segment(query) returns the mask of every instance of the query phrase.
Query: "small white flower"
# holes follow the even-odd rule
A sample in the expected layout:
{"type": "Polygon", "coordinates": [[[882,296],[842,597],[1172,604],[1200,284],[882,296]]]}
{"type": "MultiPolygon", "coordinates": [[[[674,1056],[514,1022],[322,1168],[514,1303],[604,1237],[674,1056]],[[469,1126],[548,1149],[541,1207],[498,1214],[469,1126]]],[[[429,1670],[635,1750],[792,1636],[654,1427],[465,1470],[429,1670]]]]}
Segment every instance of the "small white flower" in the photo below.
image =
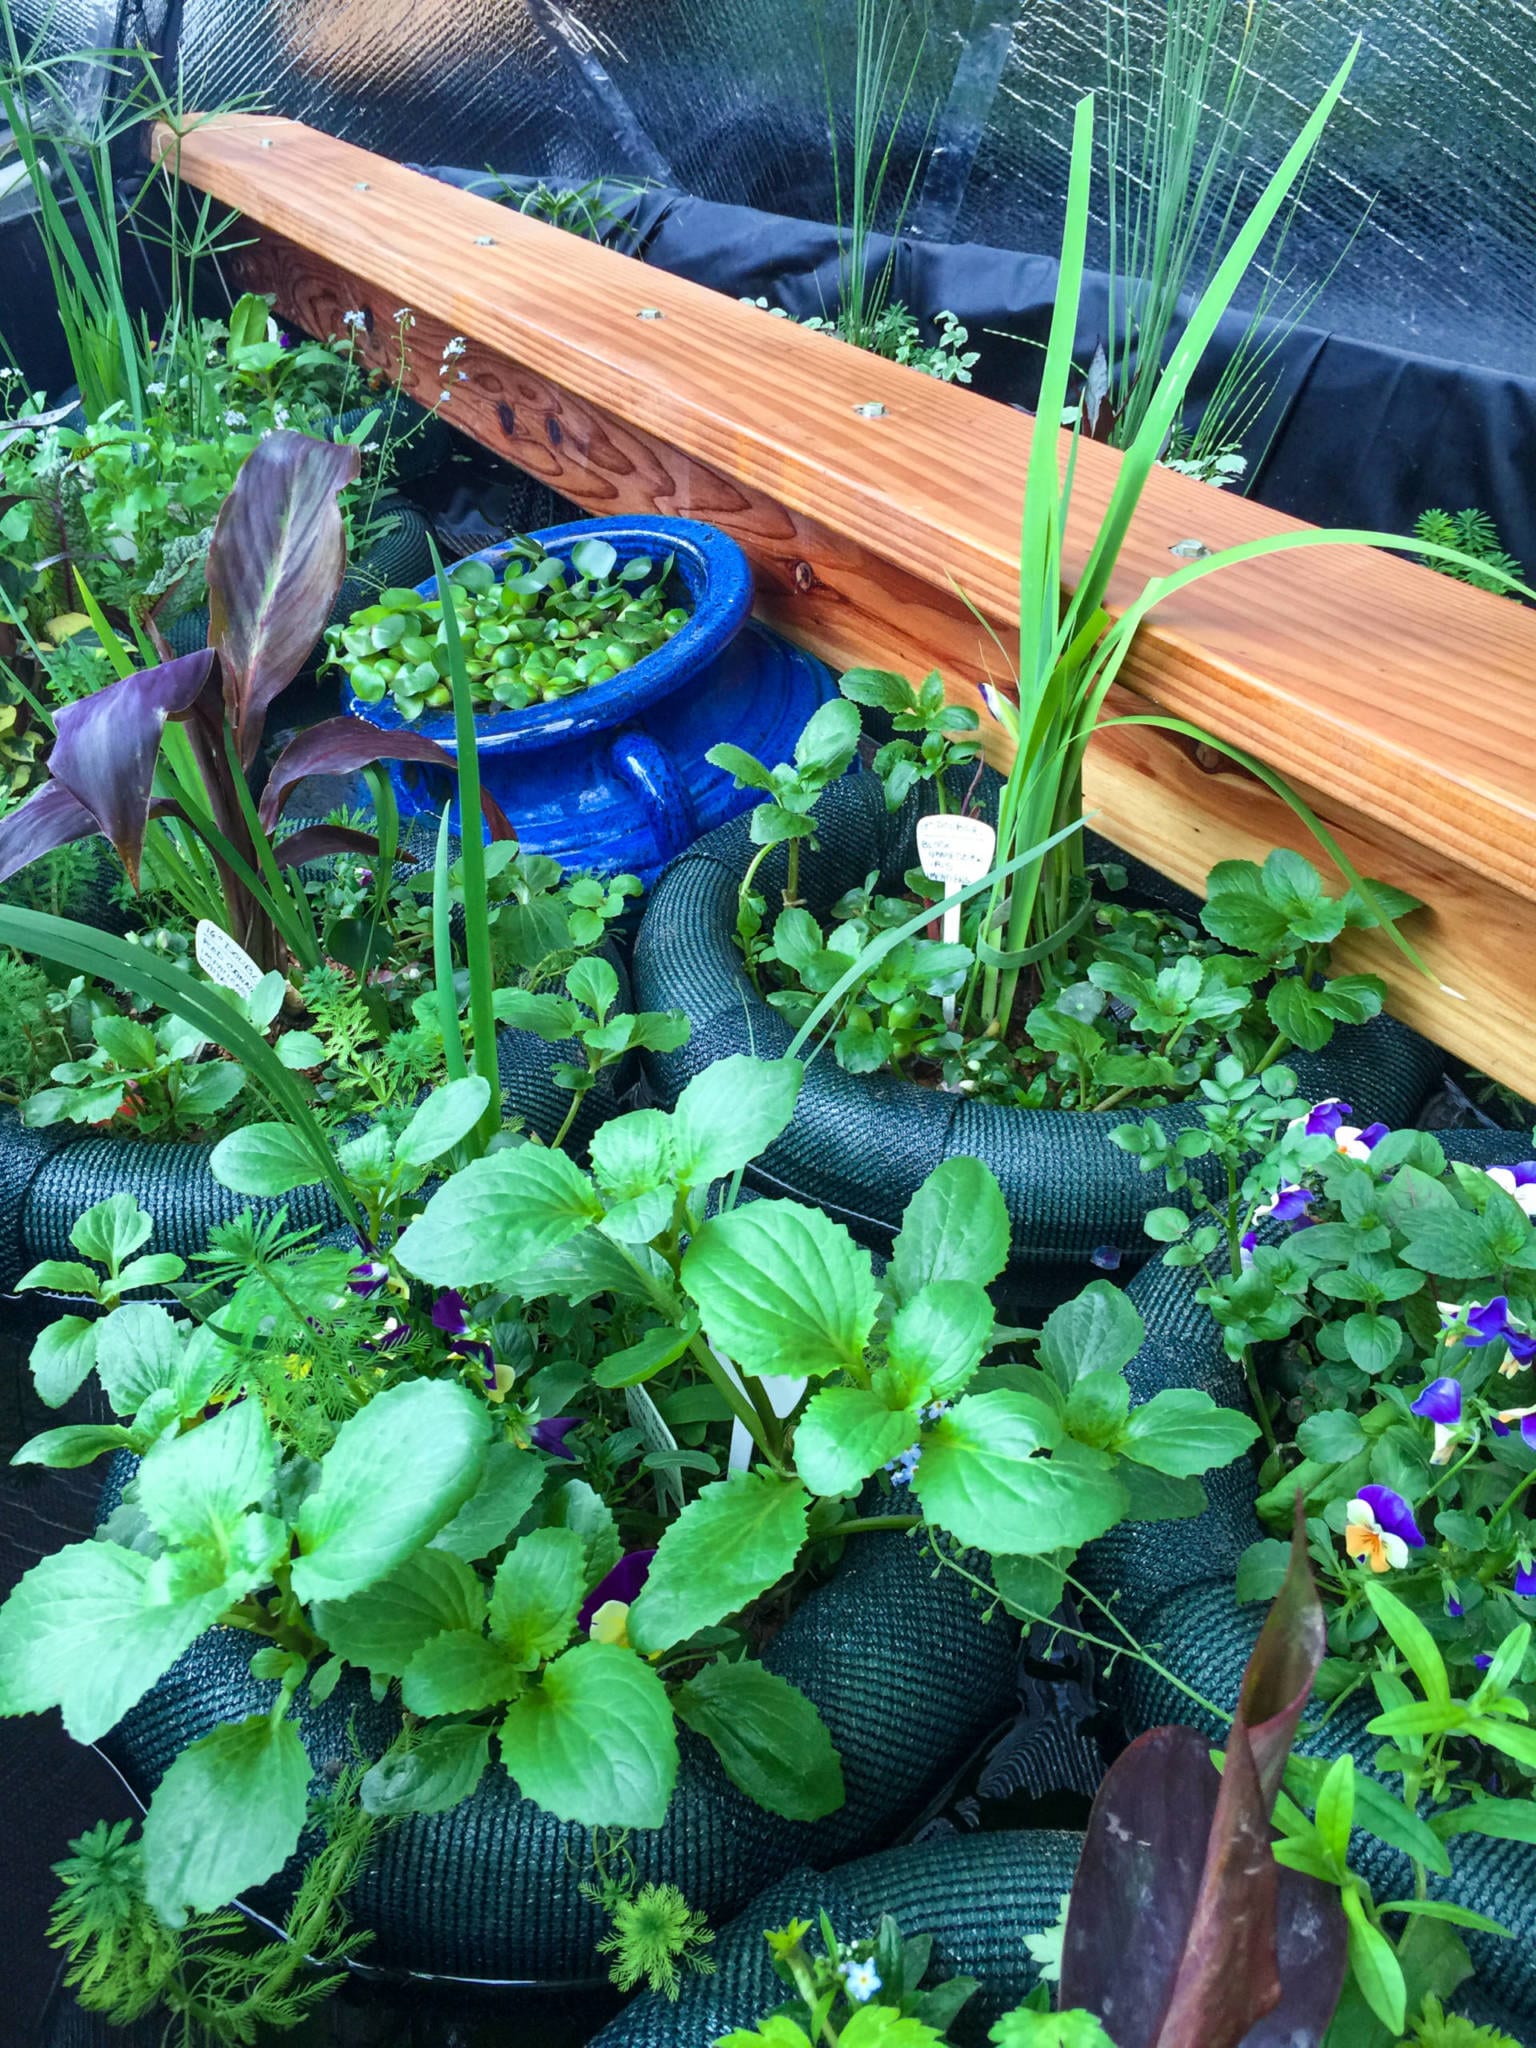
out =
{"type": "Polygon", "coordinates": [[[467,339],[461,335],[456,335],[445,344],[442,354],[445,363],[451,362],[464,354],[467,348],[467,339]]]}
{"type": "Polygon", "coordinates": [[[409,307],[402,307],[395,310],[393,317],[394,321],[397,325],[407,324],[414,325],[414,315],[409,307]]]}
{"type": "Polygon", "coordinates": [[[367,313],[361,309],[355,309],[344,312],[342,319],[342,325],[355,331],[365,329],[367,322],[367,313]]]}
{"type": "Polygon", "coordinates": [[[380,450],[381,444],[376,441],[371,441],[364,445],[362,452],[365,454],[377,454],[380,450]]]}
{"type": "Polygon", "coordinates": [[[865,2004],[883,1987],[873,1959],[861,1961],[846,1961],[840,1966],[850,2000],[857,2004],[865,2004]]]}
{"type": "Polygon", "coordinates": [[[452,393],[449,388],[445,387],[440,390],[439,399],[439,403],[446,403],[450,401],[452,393]]]}
{"type": "Polygon", "coordinates": [[[230,408],[223,415],[224,424],[231,429],[243,428],[248,425],[247,415],[237,409],[230,408]]]}
{"type": "Polygon", "coordinates": [[[280,427],[286,426],[291,416],[288,408],[280,406],[274,409],[274,420],[276,425],[280,427]]]}
{"type": "Polygon", "coordinates": [[[167,384],[163,381],[151,382],[145,387],[147,395],[157,398],[164,396],[167,390],[167,384]]]}

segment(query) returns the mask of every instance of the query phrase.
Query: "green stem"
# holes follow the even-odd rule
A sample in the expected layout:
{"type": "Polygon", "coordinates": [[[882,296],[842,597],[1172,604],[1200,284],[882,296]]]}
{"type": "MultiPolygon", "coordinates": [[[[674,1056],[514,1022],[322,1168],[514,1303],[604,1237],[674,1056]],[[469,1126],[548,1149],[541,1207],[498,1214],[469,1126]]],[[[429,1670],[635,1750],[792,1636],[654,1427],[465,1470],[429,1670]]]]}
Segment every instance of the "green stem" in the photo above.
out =
{"type": "Polygon", "coordinates": [[[573,1124],[582,1101],[597,1077],[596,1070],[590,1065],[591,1057],[589,1050],[589,1080],[587,1086],[573,1090],[572,1099],[561,1125],[550,1143],[550,1149],[560,1149],[573,1124]]]}
{"type": "Polygon", "coordinates": [[[726,1371],[700,1336],[690,1339],[689,1351],[758,1448],[775,1470],[781,1469],[780,1459],[765,1440],[762,1421],[752,1403],[730,1373],[726,1371]]]}
{"type": "Polygon", "coordinates": [[[922,1526],[922,1517],[917,1515],[887,1514],[862,1517],[852,1517],[837,1524],[828,1534],[839,1538],[851,1534],[891,1531],[905,1531],[922,1526]]]}

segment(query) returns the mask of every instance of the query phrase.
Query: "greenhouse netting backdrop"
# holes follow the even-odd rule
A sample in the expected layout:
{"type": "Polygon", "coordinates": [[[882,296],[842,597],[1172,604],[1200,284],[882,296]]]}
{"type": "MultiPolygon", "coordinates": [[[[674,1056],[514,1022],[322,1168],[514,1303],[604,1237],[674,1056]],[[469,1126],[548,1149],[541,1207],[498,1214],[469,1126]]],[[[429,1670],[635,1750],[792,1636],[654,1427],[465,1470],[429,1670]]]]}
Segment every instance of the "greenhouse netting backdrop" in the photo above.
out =
{"type": "MultiPolygon", "coordinates": [[[[400,158],[531,172],[568,181],[611,172],[680,186],[706,197],[825,219],[834,213],[822,51],[844,116],[851,96],[852,0],[334,0],[130,0],[121,30],[141,25],[176,50],[188,104],[262,104],[400,158]]],[[[1358,32],[1363,54],[1311,180],[1286,260],[1298,277],[1329,277],[1311,320],[1363,338],[1524,374],[1536,367],[1528,312],[1536,285],[1536,7],[1531,0],[1270,0],[1258,50],[1261,88],[1252,153],[1272,164],[1358,32]]],[[[1057,243],[1072,99],[1103,79],[1105,5],[1095,0],[896,0],[917,64],[888,190],[902,191],[915,173],[909,228],[928,239],[1049,250],[1057,243]]],[[[100,39],[104,9],[92,0],[20,0],[56,48],[100,39]]],[[[1133,26],[1149,45],[1162,0],[1130,0],[1133,26]]]]}

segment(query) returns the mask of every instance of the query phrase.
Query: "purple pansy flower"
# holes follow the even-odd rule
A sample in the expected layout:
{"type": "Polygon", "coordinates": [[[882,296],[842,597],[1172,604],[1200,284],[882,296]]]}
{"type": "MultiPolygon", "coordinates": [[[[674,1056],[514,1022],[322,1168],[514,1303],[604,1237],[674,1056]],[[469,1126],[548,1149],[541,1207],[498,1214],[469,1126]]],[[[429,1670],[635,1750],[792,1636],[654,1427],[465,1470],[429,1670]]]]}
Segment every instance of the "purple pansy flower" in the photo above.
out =
{"type": "Polygon", "coordinates": [[[1441,1376],[1432,1381],[1411,1405],[1411,1412],[1432,1422],[1434,1430],[1434,1446],[1430,1463],[1441,1464],[1447,1463],[1456,1432],[1462,1420],[1464,1400],[1463,1389],[1459,1381],[1448,1376],[1441,1376]]]}
{"type": "Polygon", "coordinates": [[[601,1608],[611,1602],[621,1603],[627,1608],[638,1596],[646,1581],[651,1563],[657,1553],[654,1547],[632,1551],[624,1555],[587,1596],[578,1613],[576,1626],[583,1632],[587,1631],[601,1608]]]}
{"type": "Polygon", "coordinates": [[[1536,1406],[1501,1410],[1492,1420],[1493,1431],[1501,1437],[1511,1434],[1509,1424],[1518,1423],[1523,1441],[1532,1449],[1536,1449],[1536,1406]]]}
{"type": "Polygon", "coordinates": [[[1311,1191],[1299,1183],[1281,1186],[1272,1202],[1261,1206],[1254,1212],[1255,1218],[1270,1217],[1278,1223],[1302,1223],[1311,1221],[1310,1205],[1312,1198],[1311,1191]]]}
{"type": "Polygon", "coordinates": [[[456,1290],[449,1289],[439,1293],[435,1300],[431,1313],[431,1323],[438,1329],[450,1337],[462,1336],[468,1326],[467,1306],[463,1296],[456,1290]]]}
{"type": "Polygon", "coordinates": [[[530,1440],[534,1448],[552,1455],[575,1461],[576,1453],[568,1448],[565,1441],[570,1432],[579,1426],[581,1418],[576,1416],[561,1416],[537,1423],[530,1430],[530,1440]]]}
{"type": "Polygon", "coordinates": [[[1249,1229],[1240,1236],[1239,1245],[1240,1266],[1245,1272],[1253,1265],[1258,1241],[1257,1230],[1249,1229]]]}
{"type": "Polygon", "coordinates": [[[384,1262],[370,1258],[350,1268],[346,1284],[350,1292],[357,1297],[366,1299],[379,1292],[385,1285],[389,1276],[389,1269],[384,1262]]]}
{"type": "Polygon", "coordinates": [[[1477,1653],[1474,1657],[1474,1663],[1480,1670],[1486,1670],[1491,1666],[1492,1660],[1491,1654],[1485,1653],[1477,1653]]]}
{"type": "Polygon", "coordinates": [[[1409,1549],[1423,1547],[1424,1540],[1406,1500],[1389,1487],[1373,1484],[1362,1487],[1346,1509],[1345,1548],[1351,1559],[1363,1559],[1373,1572],[1382,1573],[1405,1566],[1409,1549]]]}
{"type": "Polygon", "coordinates": [[[1122,1261],[1122,1251],[1117,1245],[1107,1244],[1095,1248],[1090,1255],[1090,1263],[1100,1270],[1107,1271],[1117,1270],[1122,1261]]]}
{"type": "MultiPolygon", "coordinates": [[[[1499,1368],[1504,1377],[1513,1377],[1523,1363],[1536,1355],[1536,1337],[1526,1332],[1511,1319],[1507,1297],[1498,1295],[1485,1304],[1464,1305],[1453,1312],[1452,1321],[1464,1323],[1464,1329],[1457,1329],[1447,1343],[1461,1342],[1470,1348],[1480,1348],[1501,1340],[1507,1345],[1510,1356],[1499,1368]]],[[[1441,1304],[1443,1316],[1452,1304],[1441,1304]]]]}
{"type": "Polygon", "coordinates": [[[413,1333],[410,1324],[398,1317],[392,1315],[385,1318],[375,1336],[366,1342],[364,1348],[376,1351],[390,1351],[407,1342],[413,1333]]]}
{"type": "Polygon", "coordinates": [[[1462,1618],[1464,1614],[1464,1607],[1454,1594],[1447,1594],[1445,1602],[1445,1611],[1450,1618],[1462,1618]]]}
{"type": "Polygon", "coordinates": [[[1315,1105],[1304,1120],[1305,1135],[1333,1137],[1345,1120],[1352,1112],[1352,1106],[1338,1098],[1326,1100],[1315,1105]]]}
{"type": "Polygon", "coordinates": [[[1526,1562],[1517,1566],[1514,1578],[1514,1593],[1518,1596],[1528,1598],[1536,1597],[1536,1566],[1526,1562]]]}

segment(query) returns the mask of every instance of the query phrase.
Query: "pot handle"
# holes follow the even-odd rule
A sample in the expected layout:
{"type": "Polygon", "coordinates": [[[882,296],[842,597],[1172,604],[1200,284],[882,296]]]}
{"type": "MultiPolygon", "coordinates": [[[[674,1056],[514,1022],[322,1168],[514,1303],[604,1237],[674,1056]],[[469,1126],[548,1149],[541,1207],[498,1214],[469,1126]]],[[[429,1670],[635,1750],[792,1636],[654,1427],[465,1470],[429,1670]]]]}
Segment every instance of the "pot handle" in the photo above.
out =
{"type": "Polygon", "coordinates": [[[609,751],[610,764],[617,777],[636,793],[656,838],[659,855],[664,862],[685,850],[699,836],[693,801],[685,781],[670,753],[659,741],[642,731],[624,730],[612,741],[609,751]]]}

